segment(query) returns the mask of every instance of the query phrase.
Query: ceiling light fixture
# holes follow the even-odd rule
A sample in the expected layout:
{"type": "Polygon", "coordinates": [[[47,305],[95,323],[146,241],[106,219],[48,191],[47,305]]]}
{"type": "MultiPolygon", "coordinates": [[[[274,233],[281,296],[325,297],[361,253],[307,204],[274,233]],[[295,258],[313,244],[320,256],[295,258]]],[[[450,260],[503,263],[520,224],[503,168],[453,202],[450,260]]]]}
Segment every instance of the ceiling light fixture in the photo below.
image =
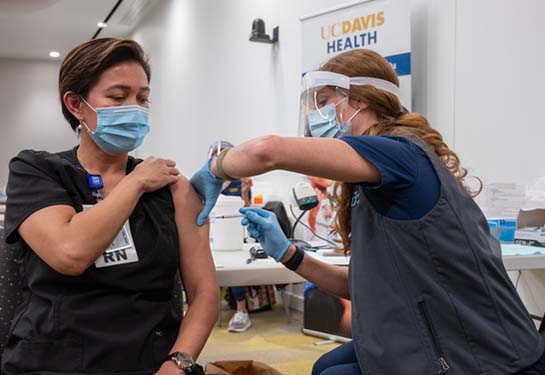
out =
{"type": "Polygon", "coordinates": [[[53,58],[58,58],[60,55],[61,54],[57,51],[50,51],[49,54],[50,57],[53,58]]]}

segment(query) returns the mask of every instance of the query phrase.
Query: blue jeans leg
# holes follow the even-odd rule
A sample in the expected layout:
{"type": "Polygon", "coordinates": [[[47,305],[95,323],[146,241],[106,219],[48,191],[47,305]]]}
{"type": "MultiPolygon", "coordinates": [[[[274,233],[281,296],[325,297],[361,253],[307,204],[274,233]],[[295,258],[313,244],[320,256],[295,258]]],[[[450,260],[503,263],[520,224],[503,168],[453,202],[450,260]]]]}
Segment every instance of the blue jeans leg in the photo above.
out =
{"type": "Polygon", "coordinates": [[[232,294],[235,300],[235,301],[239,302],[245,300],[246,296],[246,291],[247,287],[243,286],[238,286],[240,287],[230,287],[230,291],[232,294]]]}
{"type": "Polygon", "coordinates": [[[361,375],[361,370],[357,362],[357,358],[355,352],[352,341],[350,341],[327,353],[321,356],[313,366],[312,375],[330,375],[334,374],[343,375],[361,375]]]}
{"type": "Polygon", "coordinates": [[[319,375],[361,375],[362,373],[359,367],[358,363],[350,363],[352,364],[347,364],[339,365],[328,368],[319,375]]]}
{"type": "Polygon", "coordinates": [[[528,368],[526,368],[526,369],[516,373],[515,375],[541,375],[545,374],[545,353],[538,361],[528,368]]]}

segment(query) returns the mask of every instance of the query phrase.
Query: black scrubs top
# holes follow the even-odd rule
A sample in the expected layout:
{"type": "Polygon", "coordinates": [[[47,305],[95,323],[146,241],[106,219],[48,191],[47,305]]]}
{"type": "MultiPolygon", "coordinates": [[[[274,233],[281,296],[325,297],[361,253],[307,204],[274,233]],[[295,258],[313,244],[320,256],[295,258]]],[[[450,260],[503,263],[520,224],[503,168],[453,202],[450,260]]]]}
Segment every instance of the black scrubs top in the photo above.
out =
{"type": "MultiPolygon", "coordinates": [[[[178,236],[174,213],[174,206],[170,189],[166,187],[152,193],[146,193],[141,197],[129,219],[131,230],[139,261],[98,268],[94,264],[80,276],[65,276],[53,270],[24,243],[25,251],[22,270],[25,285],[24,300],[14,315],[10,336],[3,355],[2,369],[5,374],[152,374],[160,367],[177,337],[180,321],[171,303],[174,278],[179,265],[178,236]]],[[[19,238],[18,227],[25,219],[38,210],[53,205],[70,205],[78,212],[82,211],[82,204],[96,204],[87,183],[87,173],[79,163],[74,149],[54,154],[29,150],[22,151],[11,161],[7,192],[8,196],[5,223],[6,242],[16,242],[19,238]]],[[[129,156],[126,172],[130,173],[140,161],[129,156]]]]}

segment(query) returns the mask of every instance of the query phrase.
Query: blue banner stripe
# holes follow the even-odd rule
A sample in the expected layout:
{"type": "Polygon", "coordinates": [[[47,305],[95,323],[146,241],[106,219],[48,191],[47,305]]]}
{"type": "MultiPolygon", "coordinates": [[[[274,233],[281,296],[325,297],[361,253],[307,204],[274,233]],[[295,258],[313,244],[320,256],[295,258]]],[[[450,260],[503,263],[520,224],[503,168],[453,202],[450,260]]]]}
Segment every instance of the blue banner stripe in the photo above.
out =
{"type": "Polygon", "coordinates": [[[385,57],[388,62],[393,65],[394,69],[395,69],[398,76],[409,75],[411,74],[411,52],[395,55],[385,57]]]}

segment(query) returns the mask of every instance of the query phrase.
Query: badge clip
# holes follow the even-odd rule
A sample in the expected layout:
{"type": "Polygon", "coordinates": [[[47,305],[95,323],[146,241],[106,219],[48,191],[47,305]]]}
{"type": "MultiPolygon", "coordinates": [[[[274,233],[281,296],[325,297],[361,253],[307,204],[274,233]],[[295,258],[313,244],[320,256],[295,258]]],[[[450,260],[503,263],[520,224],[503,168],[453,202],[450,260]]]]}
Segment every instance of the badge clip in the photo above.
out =
{"type": "Polygon", "coordinates": [[[104,187],[103,182],[103,181],[100,175],[90,174],[87,177],[88,185],[92,192],[91,194],[99,201],[103,199],[104,198],[103,194],[98,191],[104,187]]]}

